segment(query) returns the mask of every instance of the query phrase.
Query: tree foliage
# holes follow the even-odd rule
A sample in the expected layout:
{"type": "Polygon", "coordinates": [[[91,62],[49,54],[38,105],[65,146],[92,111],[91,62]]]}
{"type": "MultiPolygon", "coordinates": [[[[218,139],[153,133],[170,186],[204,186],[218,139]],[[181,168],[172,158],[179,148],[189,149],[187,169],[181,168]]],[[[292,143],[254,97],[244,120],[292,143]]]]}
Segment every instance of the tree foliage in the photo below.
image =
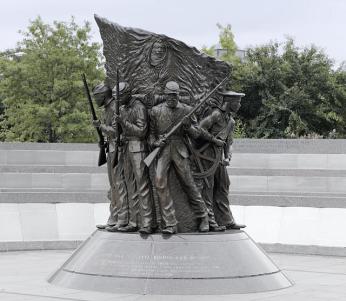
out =
{"type": "Polygon", "coordinates": [[[232,64],[238,64],[241,60],[236,56],[237,46],[235,42],[234,37],[230,23],[225,26],[220,25],[222,24],[217,24],[217,26],[220,32],[219,35],[219,44],[217,45],[213,45],[209,47],[204,46],[202,49],[203,52],[211,56],[216,56],[216,49],[217,47],[221,47],[224,51],[219,58],[220,59],[228,62],[232,64]]]}
{"type": "MultiPolygon", "coordinates": [[[[328,137],[346,137],[346,73],[344,67],[334,71],[333,61],[320,49],[314,46],[300,48],[296,46],[293,39],[288,38],[285,42],[281,43],[272,42],[265,45],[247,49],[245,62],[237,61],[231,58],[222,57],[233,65],[232,89],[246,93],[242,103],[242,107],[239,114],[242,121],[243,129],[247,137],[266,138],[328,137]]],[[[221,27],[220,36],[220,44],[233,51],[234,39],[233,35],[221,27]]]]}
{"type": "Polygon", "coordinates": [[[2,118],[0,122],[1,139],[7,141],[62,142],[86,142],[95,140],[95,133],[90,121],[90,116],[81,80],[81,72],[85,73],[91,85],[103,79],[104,75],[101,64],[100,45],[90,42],[90,26],[87,22],[82,26],[77,25],[73,19],[68,23],[55,21],[53,25],[45,24],[40,17],[32,21],[26,31],[22,33],[23,38],[16,49],[0,53],[0,98],[3,104],[2,118]]]}

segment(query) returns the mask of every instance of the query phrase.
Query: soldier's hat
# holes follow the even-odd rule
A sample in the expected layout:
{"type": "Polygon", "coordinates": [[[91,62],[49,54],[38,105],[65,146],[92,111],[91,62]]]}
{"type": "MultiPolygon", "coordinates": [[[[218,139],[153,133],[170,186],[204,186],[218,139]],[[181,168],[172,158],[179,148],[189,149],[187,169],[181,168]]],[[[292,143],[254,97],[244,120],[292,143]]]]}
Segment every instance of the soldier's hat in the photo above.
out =
{"type": "MultiPolygon", "coordinates": [[[[130,92],[130,87],[128,83],[126,82],[120,82],[119,85],[119,95],[121,95],[125,93],[130,92]]],[[[117,85],[115,85],[112,91],[112,93],[115,97],[117,93],[117,85]]]]}
{"type": "Polygon", "coordinates": [[[177,82],[173,81],[168,81],[165,86],[164,93],[165,94],[179,94],[180,90],[179,84],[177,82]]]}
{"type": "Polygon", "coordinates": [[[218,93],[223,96],[229,96],[233,98],[240,98],[245,96],[245,94],[244,93],[240,93],[233,91],[227,90],[229,91],[219,91],[218,93]]]}
{"type": "Polygon", "coordinates": [[[93,96],[94,95],[106,93],[110,91],[111,91],[110,87],[103,83],[101,83],[97,85],[92,89],[93,96]]]}

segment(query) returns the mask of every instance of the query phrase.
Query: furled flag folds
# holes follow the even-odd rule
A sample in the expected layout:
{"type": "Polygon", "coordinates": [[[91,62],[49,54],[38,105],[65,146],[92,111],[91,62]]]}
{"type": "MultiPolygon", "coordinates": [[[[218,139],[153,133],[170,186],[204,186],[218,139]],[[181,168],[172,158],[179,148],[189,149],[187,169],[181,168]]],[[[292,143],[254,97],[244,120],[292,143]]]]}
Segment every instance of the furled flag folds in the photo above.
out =
{"type": "Polygon", "coordinates": [[[121,81],[127,81],[133,89],[133,94],[140,94],[144,96],[145,103],[149,107],[151,106],[155,95],[162,94],[166,82],[172,80],[178,82],[182,90],[182,94],[187,96],[191,105],[199,98],[213,88],[227,76],[230,74],[230,66],[226,63],[206,55],[178,40],[159,34],[152,33],[144,30],[124,27],[95,15],[95,19],[99,27],[103,43],[103,52],[106,59],[106,63],[107,83],[114,88],[116,81],[116,70],[119,69],[121,81]]]}

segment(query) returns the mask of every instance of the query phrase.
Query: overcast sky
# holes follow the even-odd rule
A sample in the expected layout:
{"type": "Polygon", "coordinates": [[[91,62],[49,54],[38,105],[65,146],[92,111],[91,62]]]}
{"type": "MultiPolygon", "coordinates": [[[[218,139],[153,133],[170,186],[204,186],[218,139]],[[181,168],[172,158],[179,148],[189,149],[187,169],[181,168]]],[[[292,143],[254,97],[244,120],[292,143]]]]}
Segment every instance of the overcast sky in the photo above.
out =
{"type": "Polygon", "coordinates": [[[338,63],[346,60],[346,0],[236,0],[129,0],[6,0],[2,0],[0,8],[0,50],[14,47],[21,37],[18,31],[26,28],[31,20],[40,15],[46,23],[54,20],[68,21],[73,14],[80,25],[85,20],[89,20],[93,27],[93,37],[96,41],[100,41],[98,29],[93,18],[94,12],[121,25],[140,28],[170,36],[181,40],[190,45],[200,48],[204,45],[216,44],[218,40],[218,30],[215,23],[231,24],[237,45],[241,48],[267,43],[271,40],[283,41],[287,35],[295,38],[298,45],[307,45],[314,44],[324,49],[326,53],[338,63]]]}

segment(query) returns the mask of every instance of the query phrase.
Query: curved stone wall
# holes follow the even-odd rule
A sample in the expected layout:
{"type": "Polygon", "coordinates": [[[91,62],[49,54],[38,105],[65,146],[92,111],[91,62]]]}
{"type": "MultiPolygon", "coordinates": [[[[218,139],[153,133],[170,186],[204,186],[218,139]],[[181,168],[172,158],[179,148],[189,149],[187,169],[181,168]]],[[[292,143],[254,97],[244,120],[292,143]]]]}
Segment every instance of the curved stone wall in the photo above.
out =
{"type": "MultiPolygon", "coordinates": [[[[346,255],[346,236],[343,229],[346,229],[346,140],[271,140],[241,139],[235,141],[232,162],[229,172],[232,185],[231,197],[232,209],[238,221],[247,224],[247,232],[257,241],[263,244],[268,250],[276,251],[346,255]]],[[[59,248],[74,247],[78,241],[85,239],[93,230],[96,223],[102,222],[106,219],[108,208],[106,193],[108,181],[105,168],[97,167],[97,145],[87,144],[46,144],[24,143],[0,143],[0,250],[40,248],[59,248]]]]}

